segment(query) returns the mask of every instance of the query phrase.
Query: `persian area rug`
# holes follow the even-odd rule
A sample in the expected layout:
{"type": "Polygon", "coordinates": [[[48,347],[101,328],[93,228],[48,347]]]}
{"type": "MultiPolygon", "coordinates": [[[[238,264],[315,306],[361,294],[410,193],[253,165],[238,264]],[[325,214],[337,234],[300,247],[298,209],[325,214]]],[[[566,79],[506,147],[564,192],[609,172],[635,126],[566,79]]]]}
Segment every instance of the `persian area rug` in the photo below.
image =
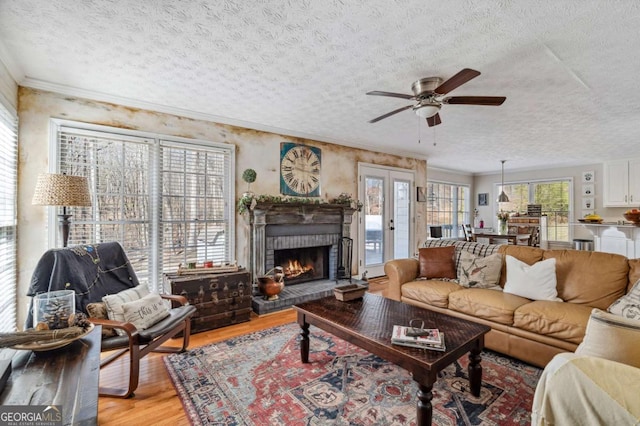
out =
{"type": "MultiPolygon", "coordinates": [[[[408,372],[357,347],[312,326],[310,330],[310,364],[301,364],[299,348],[299,326],[294,323],[250,334],[165,357],[164,361],[190,420],[195,425],[377,425],[415,425],[417,386],[408,372]]],[[[468,392],[467,355],[441,372],[433,390],[433,423],[439,425],[528,425],[535,386],[541,373],[540,369],[489,351],[483,351],[482,358],[483,373],[481,395],[476,398],[468,392]]]]}

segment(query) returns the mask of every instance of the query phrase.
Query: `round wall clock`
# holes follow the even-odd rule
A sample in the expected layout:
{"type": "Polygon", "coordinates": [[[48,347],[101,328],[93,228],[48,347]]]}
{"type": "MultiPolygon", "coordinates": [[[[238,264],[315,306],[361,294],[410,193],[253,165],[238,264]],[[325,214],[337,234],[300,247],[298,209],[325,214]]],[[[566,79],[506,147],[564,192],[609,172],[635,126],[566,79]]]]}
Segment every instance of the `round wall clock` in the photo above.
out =
{"type": "Polygon", "coordinates": [[[305,145],[287,142],[282,142],[280,149],[280,192],[285,195],[312,197],[320,196],[321,149],[305,145]]]}

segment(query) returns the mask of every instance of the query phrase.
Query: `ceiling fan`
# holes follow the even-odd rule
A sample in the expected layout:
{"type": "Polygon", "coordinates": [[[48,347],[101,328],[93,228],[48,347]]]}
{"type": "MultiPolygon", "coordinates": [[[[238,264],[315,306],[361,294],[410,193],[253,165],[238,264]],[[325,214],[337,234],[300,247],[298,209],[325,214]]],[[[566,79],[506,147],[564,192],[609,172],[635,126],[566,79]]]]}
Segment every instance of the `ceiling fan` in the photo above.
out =
{"type": "Polygon", "coordinates": [[[413,83],[411,87],[414,94],[412,95],[380,91],[372,91],[365,93],[369,95],[395,97],[416,101],[415,104],[405,106],[380,116],[369,121],[369,123],[375,123],[383,119],[408,109],[412,108],[417,115],[425,119],[430,127],[441,123],[439,112],[443,104],[453,104],[499,106],[506,100],[506,97],[486,96],[443,96],[465,83],[478,76],[480,72],[469,68],[465,68],[446,81],[439,77],[431,77],[423,78],[413,83]]]}

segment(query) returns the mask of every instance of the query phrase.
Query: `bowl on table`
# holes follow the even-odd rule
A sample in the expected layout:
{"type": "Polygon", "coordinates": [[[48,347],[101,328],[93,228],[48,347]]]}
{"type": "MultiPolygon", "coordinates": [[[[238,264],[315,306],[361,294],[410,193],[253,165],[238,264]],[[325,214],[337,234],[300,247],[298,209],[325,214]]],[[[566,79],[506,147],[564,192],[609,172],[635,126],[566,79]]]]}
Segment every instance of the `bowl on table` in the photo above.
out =
{"type": "Polygon", "coordinates": [[[637,225],[640,225],[640,212],[628,212],[624,213],[624,218],[628,221],[633,223],[637,225]]]}

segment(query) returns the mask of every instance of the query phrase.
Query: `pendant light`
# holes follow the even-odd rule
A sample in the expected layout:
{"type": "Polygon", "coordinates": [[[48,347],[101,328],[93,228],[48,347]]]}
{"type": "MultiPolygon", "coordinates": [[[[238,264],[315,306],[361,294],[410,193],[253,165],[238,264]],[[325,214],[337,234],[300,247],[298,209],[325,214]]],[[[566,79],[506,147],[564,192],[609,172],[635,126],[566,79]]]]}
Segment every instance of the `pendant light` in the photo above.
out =
{"type": "Polygon", "coordinates": [[[498,203],[510,202],[508,197],[504,191],[504,164],[506,160],[501,160],[502,166],[501,188],[501,191],[497,200],[498,203]]]}

